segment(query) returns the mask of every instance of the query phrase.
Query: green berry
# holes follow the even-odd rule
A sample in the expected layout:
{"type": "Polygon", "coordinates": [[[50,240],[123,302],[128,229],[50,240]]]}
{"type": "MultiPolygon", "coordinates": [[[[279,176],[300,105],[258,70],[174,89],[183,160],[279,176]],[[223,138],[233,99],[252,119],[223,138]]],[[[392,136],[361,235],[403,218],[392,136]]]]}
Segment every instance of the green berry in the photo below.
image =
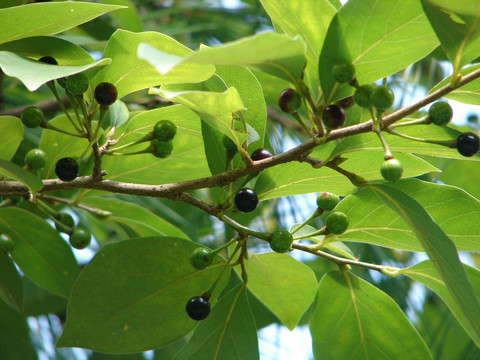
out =
{"type": "Polygon", "coordinates": [[[450,105],[446,102],[441,101],[433,104],[428,111],[429,117],[434,124],[439,126],[443,126],[447,125],[450,121],[453,115],[452,109],[450,105]]]}
{"type": "Polygon", "coordinates": [[[337,129],[343,126],[345,122],[345,113],[341,107],[337,105],[329,105],[323,110],[322,119],[324,124],[326,128],[330,130],[337,129]]]}
{"type": "Polygon", "coordinates": [[[279,106],[282,111],[288,113],[292,113],[296,111],[301,107],[302,101],[301,96],[293,89],[289,88],[282,91],[279,97],[279,106]]]}
{"type": "Polygon", "coordinates": [[[62,224],[56,223],[55,224],[56,229],[60,232],[67,233],[71,233],[74,228],[75,225],[73,217],[70,214],[66,213],[61,213],[57,214],[56,219],[62,224]]]}
{"type": "Polygon", "coordinates": [[[207,299],[200,296],[197,296],[192,298],[187,302],[186,307],[186,311],[188,316],[192,319],[198,321],[205,319],[209,315],[210,311],[210,304],[207,299]]]}
{"type": "Polygon", "coordinates": [[[89,86],[89,81],[86,75],[82,73],[78,73],[70,76],[66,79],[66,88],[68,92],[74,95],[81,95],[87,91],[89,86]]]}
{"type": "Polygon", "coordinates": [[[327,217],[326,222],[326,226],[329,232],[330,233],[338,235],[343,233],[347,228],[349,223],[347,216],[344,213],[340,212],[333,212],[327,217]]]}
{"type": "Polygon", "coordinates": [[[9,235],[5,234],[1,234],[0,237],[0,255],[5,255],[13,251],[15,247],[15,245],[13,241],[9,235]]]}
{"type": "Polygon", "coordinates": [[[246,213],[250,212],[256,209],[259,201],[258,197],[254,190],[248,188],[244,188],[239,190],[234,199],[234,203],[236,208],[240,211],[246,213]]]}
{"type": "Polygon", "coordinates": [[[72,181],[78,176],[79,172],[79,165],[73,158],[67,157],[61,159],[57,161],[54,171],[58,178],[63,181],[72,181]]]}
{"type": "Polygon", "coordinates": [[[403,167],[401,163],[401,162],[396,159],[391,159],[384,161],[381,167],[380,171],[382,176],[385,180],[393,182],[397,181],[402,177],[403,171],[403,167]]]}
{"type": "Polygon", "coordinates": [[[34,106],[27,106],[22,112],[20,116],[22,122],[25,127],[30,128],[35,128],[41,125],[45,118],[44,117],[43,111],[39,108],[34,106]]]}
{"type": "Polygon", "coordinates": [[[94,97],[97,102],[101,105],[108,106],[112,104],[116,101],[118,94],[116,87],[113,84],[105,82],[101,82],[103,83],[98,84],[95,89],[94,92],[94,97]]]}
{"type": "Polygon", "coordinates": [[[32,150],[28,151],[25,157],[25,164],[31,169],[35,170],[43,168],[46,164],[47,160],[47,156],[45,152],[43,150],[39,149],[30,149],[32,150]]]}
{"type": "Polygon", "coordinates": [[[90,245],[91,241],[91,234],[87,231],[82,229],[76,228],[70,236],[69,239],[71,246],[79,250],[84,249],[90,245]]]}
{"type": "Polygon", "coordinates": [[[223,135],[222,143],[225,150],[233,154],[236,154],[238,151],[237,147],[235,143],[231,138],[226,135],[223,135]]]}
{"type": "Polygon", "coordinates": [[[476,134],[470,132],[466,132],[458,136],[456,140],[457,151],[462,155],[466,157],[471,157],[478,153],[480,147],[479,138],[476,134]]]}
{"type": "Polygon", "coordinates": [[[192,253],[190,258],[190,262],[193,268],[200,270],[204,269],[209,266],[212,262],[212,257],[209,256],[210,252],[204,248],[196,248],[192,253]]]}
{"type": "Polygon", "coordinates": [[[160,120],[162,121],[157,122],[154,127],[154,134],[157,140],[158,140],[162,142],[167,142],[173,140],[175,136],[177,131],[177,127],[176,126],[172,121],[166,120],[160,120]]]}
{"type": "Polygon", "coordinates": [[[467,122],[473,124],[474,124],[478,123],[479,119],[478,115],[476,114],[469,114],[467,117],[467,122]]]}
{"type": "Polygon", "coordinates": [[[272,233],[272,237],[270,242],[270,246],[273,251],[280,253],[284,253],[289,251],[293,242],[293,238],[292,234],[288,231],[287,230],[277,229],[272,233]]]}
{"type": "Polygon", "coordinates": [[[332,194],[327,192],[323,192],[318,195],[317,200],[317,207],[322,210],[325,211],[332,211],[337,205],[340,201],[340,197],[337,195],[332,194]]]}
{"type": "Polygon", "coordinates": [[[395,98],[393,91],[389,87],[385,85],[381,85],[374,88],[370,94],[371,104],[379,110],[384,110],[390,108],[393,104],[395,98]]]}
{"type": "Polygon", "coordinates": [[[370,97],[371,92],[372,92],[374,87],[372,85],[368,84],[369,85],[363,85],[361,86],[355,91],[354,95],[354,99],[357,104],[358,105],[363,108],[367,108],[371,106],[372,104],[370,97]]]}
{"type": "Polygon", "coordinates": [[[355,69],[353,65],[349,63],[339,63],[335,65],[334,65],[332,69],[332,74],[335,80],[336,81],[340,83],[348,83],[352,81],[354,79],[355,75],[355,69]]]}
{"type": "Polygon", "coordinates": [[[155,139],[151,141],[152,151],[153,155],[158,158],[165,158],[169,156],[172,153],[173,149],[173,144],[171,141],[167,142],[163,142],[156,139],[155,139]]]}

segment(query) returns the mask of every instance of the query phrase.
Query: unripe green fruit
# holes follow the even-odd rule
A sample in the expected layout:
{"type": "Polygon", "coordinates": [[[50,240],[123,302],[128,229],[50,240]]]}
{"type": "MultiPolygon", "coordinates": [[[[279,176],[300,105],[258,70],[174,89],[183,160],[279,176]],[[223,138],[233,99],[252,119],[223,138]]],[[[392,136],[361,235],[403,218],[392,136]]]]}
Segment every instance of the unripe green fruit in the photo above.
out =
{"type": "Polygon", "coordinates": [[[393,104],[395,98],[393,91],[389,87],[385,85],[381,85],[374,88],[370,94],[371,104],[379,110],[384,110],[390,108],[393,104]]]}
{"type": "Polygon", "coordinates": [[[89,86],[89,81],[86,75],[82,73],[80,73],[69,76],[66,81],[66,88],[68,92],[74,95],[81,95],[87,91],[89,86]]]}
{"type": "Polygon", "coordinates": [[[337,105],[329,105],[323,110],[322,119],[324,124],[327,129],[332,130],[342,127],[345,122],[345,113],[341,107],[337,105]]]}
{"type": "Polygon", "coordinates": [[[322,210],[325,211],[332,211],[337,205],[340,201],[340,197],[337,195],[332,194],[327,192],[323,192],[318,195],[317,200],[317,207],[322,210]]]}
{"type": "Polygon", "coordinates": [[[204,248],[196,248],[192,253],[190,258],[190,262],[193,268],[200,270],[204,269],[210,265],[211,265],[212,261],[212,257],[209,256],[209,251],[204,248]]]}
{"type": "Polygon", "coordinates": [[[287,230],[277,229],[272,233],[272,237],[270,242],[270,246],[273,251],[280,253],[284,253],[289,251],[293,242],[293,238],[292,234],[288,231],[287,230]]]}
{"type": "Polygon", "coordinates": [[[177,130],[177,129],[176,125],[172,122],[168,120],[162,120],[158,122],[157,122],[154,127],[154,134],[157,140],[161,141],[162,142],[167,142],[173,140],[176,134],[177,130]]]}
{"type": "Polygon", "coordinates": [[[169,156],[172,153],[173,149],[173,144],[171,141],[167,142],[163,142],[156,139],[155,139],[151,141],[152,148],[153,146],[152,153],[153,155],[158,158],[165,158],[169,156]]]}
{"type": "Polygon", "coordinates": [[[434,124],[439,126],[443,126],[447,125],[450,121],[453,115],[452,109],[450,105],[446,102],[441,101],[433,104],[428,111],[429,117],[434,124]]]}
{"type": "Polygon", "coordinates": [[[237,147],[235,143],[231,138],[226,135],[224,135],[222,141],[224,149],[229,152],[233,154],[236,154],[238,151],[237,147]]]}
{"type": "Polygon", "coordinates": [[[44,120],[44,116],[43,112],[40,108],[33,106],[27,106],[22,112],[20,116],[22,122],[25,127],[30,128],[35,128],[41,125],[44,120]]]}
{"type": "Polygon", "coordinates": [[[401,163],[396,159],[390,159],[385,161],[384,161],[381,167],[380,171],[382,176],[385,180],[393,182],[397,181],[402,177],[403,171],[403,167],[401,163]]]}
{"type": "Polygon", "coordinates": [[[337,235],[341,234],[347,229],[349,222],[347,217],[344,213],[340,212],[333,212],[327,217],[326,222],[326,226],[329,232],[337,235]]]}
{"type": "Polygon", "coordinates": [[[349,63],[337,63],[332,69],[332,74],[335,80],[336,81],[340,83],[348,83],[354,79],[355,75],[355,69],[353,65],[349,63]]]}
{"type": "Polygon", "coordinates": [[[25,157],[25,164],[30,168],[34,170],[40,169],[44,167],[46,165],[47,157],[46,153],[43,150],[39,149],[30,149],[32,150],[28,151],[25,157]]]}
{"type": "Polygon", "coordinates": [[[60,213],[56,216],[57,220],[62,224],[55,223],[55,228],[60,232],[67,233],[71,233],[74,228],[75,225],[73,217],[70,214],[66,213],[60,213]]]}
{"type": "Polygon", "coordinates": [[[116,87],[112,84],[107,82],[103,82],[99,84],[95,87],[94,93],[94,97],[97,102],[101,105],[108,106],[112,104],[116,101],[118,94],[116,87]]]}
{"type": "Polygon", "coordinates": [[[9,235],[5,234],[1,234],[0,237],[0,255],[5,255],[13,251],[15,247],[15,245],[13,241],[9,235]]]}
{"type": "Polygon", "coordinates": [[[301,107],[302,101],[301,96],[293,89],[288,88],[282,91],[279,97],[279,106],[282,111],[288,113],[292,113],[296,111],[301,107]]]}
{"type": "Polygon", "coordinates": [[[74,230],[74,232],[70,235],[69,240],[71,246],[79,250],[84,249],[90,245],[91,241],[91,235],[88,231],[81,229],[78,228],[74,230]]]}
{"type": "Polygon", "coordinates": [[[368,84],[369,85],[363,85],[358,88],[355,92],[354,97],[354,99],[357,104],[358,105],[363,108],[367,108],[371,106],[372,104],[370,97],[371,92],[372,92],[374,87],[372,85],[368,84]]]}
{"type": "Polygon", "coordinates": [[[467,122],[473,124],[474,124],[478,123],[479,119],[478,115],[476,114],[469,114],[467,117],[467,122]]]}

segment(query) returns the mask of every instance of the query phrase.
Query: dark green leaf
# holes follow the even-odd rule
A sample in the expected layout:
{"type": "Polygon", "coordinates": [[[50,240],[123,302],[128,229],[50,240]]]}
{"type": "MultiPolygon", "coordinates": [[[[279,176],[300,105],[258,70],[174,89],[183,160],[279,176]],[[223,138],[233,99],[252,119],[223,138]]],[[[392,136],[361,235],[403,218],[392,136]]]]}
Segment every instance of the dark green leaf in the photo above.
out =
{"type": "Polygon", "coordinates": [[[21,122],[19,118],[11,116],[0,116],[0,159],[6,160],[10,160],[16,152],[18,147],[20,143],[23,138],[23,127],[21,122]]]}
{"type": "Polygon", "coordinates": [[[23,313],[24,297],[23,299],[24,293],[23,285],[21,277],[12,260],[9,255],[0,255],[0,299],[2,300],[16,310],[23,313]]]}
{"type": "Polygon", "coordinates": [[[0,174],[12,179],[19,181],[28,187],[31,193],[34,195],[43,188],[43,184],[42,180],[31,172],[11,162],[1,159],[0,160],[0,174]]]}

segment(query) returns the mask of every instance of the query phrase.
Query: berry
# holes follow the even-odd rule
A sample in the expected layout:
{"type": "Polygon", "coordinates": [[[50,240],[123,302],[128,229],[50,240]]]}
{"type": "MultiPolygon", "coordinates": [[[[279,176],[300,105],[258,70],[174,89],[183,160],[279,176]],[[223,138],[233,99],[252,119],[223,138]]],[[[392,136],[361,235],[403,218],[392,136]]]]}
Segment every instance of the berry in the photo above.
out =
{"type": "Polygon", "coordinates": [[[239,190],[234,199],[234,204],[238,210],[245,213],[253,211],[257,206],[259,201],[256,193],[252,189],[248,188],[244,188],[239,190]]]}
{"type": "Polygon", "coordinates": [[[229,152],[233,154],[236,154],[238,151],[237,147],[235,143],[231,138],[226,135],[224,135],[222,141],[224,149],[229,152]]]}
{"type": "Polygon", "coordinates": [[[446,102],[441,101],[433,104],[428,111],[429,117],[434,124],[440,126],[444,126],[449,123],[451,119],[453,114],[451,106],[446,102]]]}
{"type": "Polygon", "coordinates": [[[261,149],[257,149],[251,154],[251,158],[253,161],[257,161],[265,159],[273,156],[273,153],[270,151],[266,149],[260,148],[261,149]]]}
{"type": "Polygon", "coordinates": [[[287,230],[277,229],[272,233],[272,237],[270,242],[270,246],[273,251],[280,253],[284,253],[290,250],[293,242],[293,238],[292,234],[288,231],[287,230]]]}
{"type": "Polygon", "coordinates": [[[69,243],[70,241],[71,246],[79,250],[84,249],[90,245],[91,239],[91,235],[88,231],[81,229],[75,229],[69,238],[69,243]]]}
{"type": "Polygon", "coordinates": [[[89,81],[86,75],[82,73],[78,73],[70,76],[66,79],[66,88],[68,92],[74,95],[81,95],[87,91],[89,86],[89,81]]]}
{"type": "Polygon", "coordinates": [[[282,91],[279,97],[279,106],[282,111],[288,113],[292,113],[298,110],[301,106],[302,100],[299,94],[293,89],[289,88],[282,91]]]}
{"type": "Polygon", "coordinates": [[[191,319],[199,321],[205,319],[209,315],[210,311],[210,304],[207,300],[200,296],[197,296],[192,298],[187,302],[186,306],[186,310],[187,314],[191,319]]]}
{"type": "Polygon", "coordinates": [[[71,233],[74,228],[75,225],[73,217],[70,214],[66,213],[61,213],[57,214],[56,219],[62,224],[56,223],[55,222],[55,227],[59,232],[70,233],[71,233]]]}
{"type": "Polygon", "coordinates": [[[73,158],[67,157],[61,159],[57,161],[54,171],[58,178],[63,181],[72,181],[78,176],[79,172],[79,165],[73,158]]]}
{"type": "Polygon", "coordinates": [[[403,167],[400,161],[397,160],[392,158],[383,162],[380,171],[383,178],[388,181],[394,182],[398,180],[402,177],[403,171],[403,167]]]}
{"type": "Polygon", "coordinates": [[[478,122],[479,118],[477,114],[469,114],[467,117],[467,122],[473,124],[479,123],[478,122]]]}
{"type": "Polygon", "coordinates": [[[41,125],[44,120],[44,116],[43,112],[40,108],[33,106],[27,106],[22,112],[20,117],[22,122],[25,127],[30,128],[35,128],[41,125]]]}
{"type": "Polygon", "coordinates": [[[469,132],[459,135],[456,141],[457,150],[460,154],[466,157],[471,157],[475,155],[479,150],[480,145],[479,144],[479,138],[476,134],[469,132]]]}
{"type": "Polygon", "coordinates": [[[355,91],[354,95],[354,99],[357,104],[362,108],[366,108],[371,107],[372,103],[370,99],[370,95],[373,90],[373,86],[371,85],[362,85],[355,91]]]}
{"type": "Polygon", "coordinates": [[[154,127],[154,134],[157,140],[161,141],[162,142],[167,142],[173,140],[176,134],[177,130],[177,129],[176,125],[172,122],[168,120],[162,120],[158,122],[157,122],[154,127]]]}
{"type": "Polygon", "coordinates": [[[335,80],[336,81],[340,83],[348,83],[354,79],[355,75],[355,70],[353,65],[349,63],[339,63],[335,65],[334,65],[332,69],[332,74],[335,80]]]}
{"type": "Polygon", "coordinates": [[[340,106],[336,105],[328,105],[323,111],[322,119],[324,124],[326,128],[330,130],[335,129],[342,127],[345,122],[345,114],[343,110],[340,106]]]}
{"type": "Polygon", "coordinates": [[[388,86],[382,85],[374,88],[370,94],[370,98],[372,105],[376,107],[379,110],[384,110],[389,108],[393,105],[394,99],[394,93],[388,86]]]}
{"type": "Polygon", "coordinates": [[[155,139],[151,141],[152,151],[153,155],[158,158],[165,158],[169,156],[172,153],[173,149],[173,144],[171,141],[167,142],[163,142],[156,139],[155,139]]]}
{"type": "Polygon", "coordinates": [[[344,109],[348,109],[349,108],[353,105],[354,101],[354,95],[350,96],[339,100],[335,103],[344,109]]]}
{"type": "Polygon", "coordinates": [[[15,246],[15,245],[11,237],[6,234],[1,234],[0,237],[0,255],[5,255],[13,251],[15,246]]]}
{"type": "Polygon", "coordinates": [[[337,235],[341,234],[347,229],[349,222],[347,217],[344,213],[340,212],[333,212],[327,217],[326,222],[326,226],[329,232],[337,235]]]}
{"type": "Polygon", "coordinates": [[[204,269],[209,266],[212,262],[212,258],[209,255],[209,251],[204,248],[198,248],[193,251],[193,252],[190,257],[190,262],[193,268],[200,270],[204,269]]]}
{"type": "Polygon", "coordinates": [[[48,64],[53,65],[58,65],[58,62],[53,57],[49,56],[45,56],[41,58],[38,61],[48,64]]]}
{"type": "Polygon", "coordinates": [[[116,88],[113,84],[105,82],[101,82],[103,83],[98,84],[95,89],[94,92],[94,97],[97,102],[101,105],[103,105],[108,106],[112,104],[116,101],[118,93],[116,88]]]}
{"type": "Polygon", "coordinates": [[[332,211],[337,205],[340,201],[340,197],[336,195],[327,192],[323,192],[318,195],[317,200],[317,207],[322,210],[325,211],[332,211]]]}
{"type": "Polygon", "coordinates": [[[31,169],[35,170],[43,168],[46,165],[47,157],[46,153],[43,150],[39,149],[30,149],[32,150],[28,151],[25,157],[25,164],[31,169]]]}

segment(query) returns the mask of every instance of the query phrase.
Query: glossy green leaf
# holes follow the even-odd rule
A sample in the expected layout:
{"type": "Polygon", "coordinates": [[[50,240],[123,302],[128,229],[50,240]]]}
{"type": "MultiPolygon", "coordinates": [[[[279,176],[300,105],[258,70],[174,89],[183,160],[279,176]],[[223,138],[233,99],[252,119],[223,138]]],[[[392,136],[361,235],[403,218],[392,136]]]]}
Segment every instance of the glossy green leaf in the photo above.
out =
{"type": "Polygon", "coordinates": [[[347,85],[336,87],[331,68],[338,62],[342,61],[351,63],[355,66],[357,78],[360,84],[367,84],[392,74],[423,58],[436,48],[439,43],[418,0],[402,0],[393,4],[388,1],[364,0],[350,0],[339,11],[330,24],[320,57],[319,66],[321,86],[326,98],[332,100],[340,99],[353,93],[353,88],[347,85]]]}
{"type": "Polygon", "coordinates": [[[100,197],[89,197],[82,200],[82,204],[91,207],[111,212],[113,214],[107,219],[129,226],[138,233],[141,237],[150,236],[167,236],[176,237],[188,240],[188,236],[175,226],[146,209],[136,204],[112,198],[100,197]]]}
{"type": "Polygon", "coordinates": [[[19,181],[28,187],[31,193],[34,195],[43,188],[43,184],[42,180],[31,172],[11,162],[1,159],[0,160],[0,174],[9,178],[19,181]]]}
{"type": "Polygon", "coordinates": [[[42,85],[51,80],[63,77],[88,70],[97,71],[102,67],[111,64],[111,59],[103,59],[86,65],[70,66],[56,66],[28,59],[7,51],[0,51],[0,66],[6,75],[18,78],[26,86],[29,91],[35,91],[42,85]]]}
{"type": "Polygon", "coordinates": [[[133,1],[127,0],[102,0],[103,4],[117,5],[121,5],[129,8],[118,9],[109,15],[118,23],[120,28],[131,31],[138,32],[143,31],[143,27],[142,20],[138,11],[133,1]]]}
{"type": "Polygon", "coordinates": [[[142,353],[128,354],[107,354],[103,353],[93,352],[91,356],[90,355],[89,360],[145,360],[145,358],[142,353]]]}
{"type": "Polygon", "coordinates": [[[24,296],[24,292],[23,285],[21,277],[12,260],[10,256],[6,255],[0,255],[0,302],[2,301],[9,305],[16,310],[23,313],[24,296]]]}
{"type": "MultiPolygon", "coordinates": [[[[444,97],[449,99],[458,101],[467,104],[476,105],[480,105],[480,79],[476,79],[463,86],[462,86],[447,94],[444,97]]],[[[464,76],[480,68],[480,64],[476,64],[465,68],[459,71],[460,75],[464,76]]],[[[451,81],[451,75],[440,82],[431,89],[430,92],[431,93],[446,85],[448,85],[451,81]]]]}
{"type": "Polygon", "coordinates": [[[422,4],[425,12],[441,44],[454,68],[455,73],[462,67],[477,57],[480,50],[480,7],[478,1],[464,0],[455,1],[455,2],[440,0],[422,0],[422,4]]]}
{"type": "Polygon", "coordinates": [[[0,9],[0,17],[3,30],[0,35],[0,43],[12,41],[27,37],[55,34],[64,31],[91,20],[101,15],[117,9],[121,9],[122,6],[107,5],[83,2],[54,2],[50,3],[39,3],[13,7],[4,9],[0,9]]]}
{"type": "Polygon", "coordinates": [[[478,185],[476,180],[480,178],[480,167],[472,166],[471,162],[467,160],[455,160],[453,161],[449,161],[445,168],[443,170],[439,177],[439,180],[447,184],[459,187],[478,199],[480,199],[480,187],[476,186],[478,185]]]}
{"type": "Polygon", "coordinates": [[[343,273],[332,271],[323,276],[319,285],[310,320],[310,331],[312,336],[313,348],[315,359],[418,359],[433,359],[424,341],[399,307],[390,297],[375,286],[348,272],[343,273]]]}
{"type": "MultiPolygon", "coordinates": [[[[445,303],[459,322],[466,332],[479,347],[480,345],[480,338],[478,334],[466,318],[457,305],[455,301],[436,269],[434,265],[430,260],[426,260],[411,267],[402,270],[401,273],[423,284],[438,295],[445,303]]],[[[465,270],[475,290],[476,295],[480,296],[480,274],[479,270],[463,264],[465,270]]]]}
{"type": "Polygon", "coordinates": [[[62,239],[57,231],[41,218],[28,211],[18,208],[2,208],[0,211],[0,232],[9,235],[15,243],[15,248],[12,254],[12,258],[26,276],[41,286],[55,294],[67,297],[69,296],[71,288],[79,273],[79,268],[69,245],[62,239]]]}
{"type": "MultiPolygon", "coordinates": [[[[478,220],[480,213],[480,202],[462,190],[453,186],[443,185],[412,179],[402,180],[391,185],[403,192],[408,194],[425,208],[433,219],[454,242],[459,251],[479,251],[480,224],[478,220]]],[[[343,212],[348,216],[349,226],[343,234],[337,236],[329,235],[330,239],[368,243],[401,250],[418,251],[424,251],[413,232],[397,213],[392,210],[379,199],[375,197],[372,190],[366,188],[358,191],[342,200],[335,210],[343,212]]]]}
{"type": "Polygon", "coordinates": [[[185,56],[193,52],[192,51],[169,36],[156,32],[147,32],[135,33],[120,29],[111,36],[103,54],[103,58],[112,58],[112,64],[108,67],[98,73],[94,81],[97,84],[103,82],[108,82],[114,84],[117,88],[119,98],[135,91],[164,84],[193,82],[194,83],[206,80],[215,72],[214,66],[210,65],[183,64],[167,75],[160,75],[157,70],[142,58],[137,57],[137,48],[140,43],[146,43],[163,51],[180,56],[185,56]]]}
{"type": "Polygon", "coordinates": [[[378,196],[408,224],[435,266],[446,286],[460,310],[464,314],[476,337],[480,336],[480,302],[466,273],[460,261],[457,250],[453,242],[418,202],[400,190],[390,186],[378,184],[369,186],[378,196]]]}
{"type": "Polygon", "coordinates": [[[34,316],[45,315],[51,313],[62,313],[66,310],[67,302],[66,298],[55,295],[48,291],[37,285],[27,277],[23,276],[23,284],[25,297],[24,302],[24,314],[27,316],[34,316]]]}
{"type": "MultiPolygon", "coordinates": [[[[225,262],[218,256],[214,258],[213,265],[204,270],[194,270],[189,261],[190,255],[199,244],[187,240],[169,237],[149,237],[145,238],[130,239],[104,246],[82,271],[72,291],[67,310],[67,321],[62,335],[57,344],[58,347],[82,347],[102,352],[113,353],[126,353],[143,351],[163,346],[184,336],[195,327],[196,322],[188,317],[185,311],[185,305],[191,297],[200,295],[209,288],[221,273],[225,262]]],[[[221,292],[228,278],[224,276],[216,288],[213,299],[221,292]]]]}
{"type": "Polygon", "coordinates": [[[23,138],[23,127],[21,122],[19,118],[11,116],[0,116],[0,159],[6,160],[10,160],[16,152],[23,138]]]}
{"type": "Polygon", "coordinates": [[[178,66],[183,63],[226,65],[236,65],[253,67],[270,74],[294,83],[299,79],[305,64],[305,57],[306,47],[302,39],[272,32],[264,32],[216,47],[202,47],[199,51],[187,56],[181,56],[157,49],[147,44],[141,44],[138,48],[138,55],[140,59],[145,59],[155,66],[160,74],[167,74],[178,66]]]}
{"type": "Polygon", "coordinates": [[[314,299],[317,286],[317,281],[314,273],[310,268],[287,255],[270,252],[251,256],[245,264],[248,278],[247,288],[269,309],[280,319],[285,326],[291,330],[295,328],[304,312],[308,309],[314,299]],[[295,291],[292,291],[292,284],[295,284],[295,291]]]}
{"type": "Polygon", "coordinates": [[[231,290],[220,299],[207,318],[200,323],[189,342],[177,355],[173,360],[187,360],[191,359],[204,360],[216,360],[227,359],[236,360],[247,359],[252,360],[259,359],[259,355],[257,335],[254,318],[248,301],[245,286],[239,285],[231,290]]]}

